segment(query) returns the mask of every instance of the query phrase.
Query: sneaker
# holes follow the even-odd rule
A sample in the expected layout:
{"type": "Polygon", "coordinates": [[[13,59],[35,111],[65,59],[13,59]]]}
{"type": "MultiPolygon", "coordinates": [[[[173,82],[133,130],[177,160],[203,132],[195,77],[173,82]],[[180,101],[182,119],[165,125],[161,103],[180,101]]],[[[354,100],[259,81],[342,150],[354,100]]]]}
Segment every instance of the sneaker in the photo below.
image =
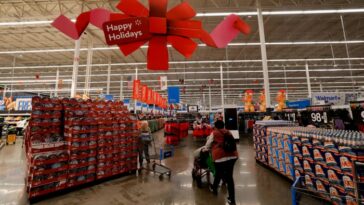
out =
{"type": "Polygon", "coordinates": [[[217,196],[218,194],[216,188],[215,190],[211,184],[209,187],[210,192],[214,194],[213,195],[217,196]]]}
{"type": "Polygon", "coordinates": [[[235,201],[233,201],[229,198],[231,197],[229,197],[228,196],[226,200],[229,205],[236,205],[235,201]]]}

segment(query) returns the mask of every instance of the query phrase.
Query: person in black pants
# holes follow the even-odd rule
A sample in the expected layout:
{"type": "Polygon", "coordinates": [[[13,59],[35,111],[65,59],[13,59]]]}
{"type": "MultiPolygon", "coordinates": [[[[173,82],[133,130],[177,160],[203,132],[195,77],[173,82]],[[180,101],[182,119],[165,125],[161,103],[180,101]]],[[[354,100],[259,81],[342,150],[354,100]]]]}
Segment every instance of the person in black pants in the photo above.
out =
{"type": "Polygon", "coordinates": [[[212,186],[210,186],[210,190],[214,195],[218,195],[217,194],[218,187],[222,178],[227,185],[229,196],[227,199],[228,204],[235,205],[235,189],[233,177],[233,173],[234,165],[238,158],[238,154],[237,151],[227,152],[223,149],[224,137],[228,135],[233,136],[228,130],[224,129],[224,122],[220,120],[215,122],[215,129],[212,134],[213,140],[211,144],[212,157],[214,162],[215,168],[216,169],[215,178],[212,186]]]}

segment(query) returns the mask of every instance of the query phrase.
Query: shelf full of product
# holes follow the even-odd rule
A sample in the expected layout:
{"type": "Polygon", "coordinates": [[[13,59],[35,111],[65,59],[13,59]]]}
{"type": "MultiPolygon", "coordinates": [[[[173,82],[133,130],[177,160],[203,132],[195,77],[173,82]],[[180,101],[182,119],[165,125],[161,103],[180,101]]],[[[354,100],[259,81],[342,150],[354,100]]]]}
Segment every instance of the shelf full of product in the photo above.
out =
{"type": "Polygon", "coordinates": [[[165,124],[164,133],[165,131],[165,140],[166,144],[173,145],[178,145],[181,139],[186,138],[188,135],[189,126],[189,122],[181,120],[167,120],[165,124]]]}
{"type": "Polygon", "coordinates": [[[206,123],[202,123],[202,124],[195,125],[193,129],[193,137],[198,138],[203,138],[203,139],[207,137],[211,134],[213,130],[211,126],[212,125],[210,125],[206,123]]]}
{"type": "Polygon", "coordinates": [[[55,99],[34,97],[32,101],[32,109],[31,119],[26,131],[26,150],[28,161],[27,184],[27,190],[29,194],[29,198],[34,198],[54,192],[94,181],[100,179],[133,171],[137,169],[137,148],[138,132],[136,128],[136,117],[130,114],[121,102],[88,101],[80,101],[73,99],[55,99]]]}
{"type": "Polygon", "coordinates": [[[303,178],[303,186],[321,197],[334,204],[361,204],[364,193],[363,189],[364,181],[364,148],[364,135],[358,132],[350,131],[326,129],[297,127],[293,125],[276,123],[274,124],[258,122],[254,127],[254,145],[256,153],[256,159],[260,162],[272,168],[284,176],[292,180],[299,177],[303,178]]]}
{"type": "Polygon", "coordinates": [[[155,132],[161,130],[163,127],[164,129],[165,121],[167,121],[163,118],[158,118],[160,119],[149,120],[145,121],[147,122],[149,127],[151,131],[151,132],[155,132]]]}

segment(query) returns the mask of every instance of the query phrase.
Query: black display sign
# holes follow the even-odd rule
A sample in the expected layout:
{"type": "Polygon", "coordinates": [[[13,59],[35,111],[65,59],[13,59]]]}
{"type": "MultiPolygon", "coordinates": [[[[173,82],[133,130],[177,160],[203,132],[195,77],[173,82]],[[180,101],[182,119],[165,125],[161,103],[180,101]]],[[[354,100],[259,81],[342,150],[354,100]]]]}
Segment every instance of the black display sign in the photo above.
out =
{"type": "Polygon", "coordinates": [[[323,105],[321,106],[313,106],[307,107],[307,111],[309,116],[309,124],[311,124],[317,127],[327,127],[331,122],[332,116],[330,116],[330,112],[331,106],[329,105],[323,105]]]}
{"type": "Polygon", "coordinates": [[[282,112],[284,113],[284,120],[290,121],[293,122],[297,122],[297,119],[298,113],[297,109],[285,108],[284,108],[282,112]]]}
{"type": "Polygon", "coordinates": [[[360,101],[356,102],[350,102],[350,105],[353,116],[353,120],[355,125],[357,129],[358,130],[364,132],[364,101],[360,101]]]}

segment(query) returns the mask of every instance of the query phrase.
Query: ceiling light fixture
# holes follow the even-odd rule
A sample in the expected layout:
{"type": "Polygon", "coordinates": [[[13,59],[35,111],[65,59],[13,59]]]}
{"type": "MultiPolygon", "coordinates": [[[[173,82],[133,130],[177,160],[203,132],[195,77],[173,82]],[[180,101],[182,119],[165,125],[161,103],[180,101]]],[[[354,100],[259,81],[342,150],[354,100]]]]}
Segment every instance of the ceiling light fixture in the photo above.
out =
{"type": "MultiPolygon", "coordinates": [[[[263,10],[262,15],[268,16],[273,15],[296,15],[329,14],[337,14],[358,13],[362,13],[364,12],[364,8],[359,8],[357,9],[340,9],[318,10],[303,10],[281,11],[264,11],[263,10]]],[[[256,16],[258,15],[256,11],[239,12],[235,12],[231,11],[233,12],[215,12],[197,13],[196,17],[222,17],[230,15],[231,13],[235,13],[236,15],[249,17],[250,16],[256,16]]],[[[52,22],[52,20],[38,20],[40,21],[33,20],[35,21],[26,21],[4,22],[0,22],[0,26],[21,26],[42,25],[50,25],[52,22]]],[[[76,19],[72,19],[73,22],[76,19]]]]}
{"type": "MultiPolygon", "coordinates": [[[[363,44],[364,40],[352,40],[350,41],[308,41],[286,42],[266,42],[266,45],[271,46],[297,45],[323,45],[328,44],[326,45],[335,44],[363,44]]],[[[74,48],[68,48],[64,49],[44,49],[26,50],[4,51],[0,51],[0,54],[22,54],[39,53],[43,53],[64,52],[74,52],[74,48]]],[[[259,46],[262,44],[258,42],[254,42],[252,43],[230,43],[229,46],[259,46]]],[[[116,47],[95,47],[97,48],[92,48],[93,51],[102,51],[113,50],[117,50],[120,48],[116,47]]],[[[84,51],[82,52],[88,51],[88,48],[81,48],[80,51],[84,51]]],[[[206,47],[206,45],[204,44],[198,44],[199,47],[206,47]]],[[[145,45],[146,46],[141,46],[141,48],[145,49],[149,47],[145,45]]],[[[169,48],[172,45],[168,45],[169,48]]]]}

